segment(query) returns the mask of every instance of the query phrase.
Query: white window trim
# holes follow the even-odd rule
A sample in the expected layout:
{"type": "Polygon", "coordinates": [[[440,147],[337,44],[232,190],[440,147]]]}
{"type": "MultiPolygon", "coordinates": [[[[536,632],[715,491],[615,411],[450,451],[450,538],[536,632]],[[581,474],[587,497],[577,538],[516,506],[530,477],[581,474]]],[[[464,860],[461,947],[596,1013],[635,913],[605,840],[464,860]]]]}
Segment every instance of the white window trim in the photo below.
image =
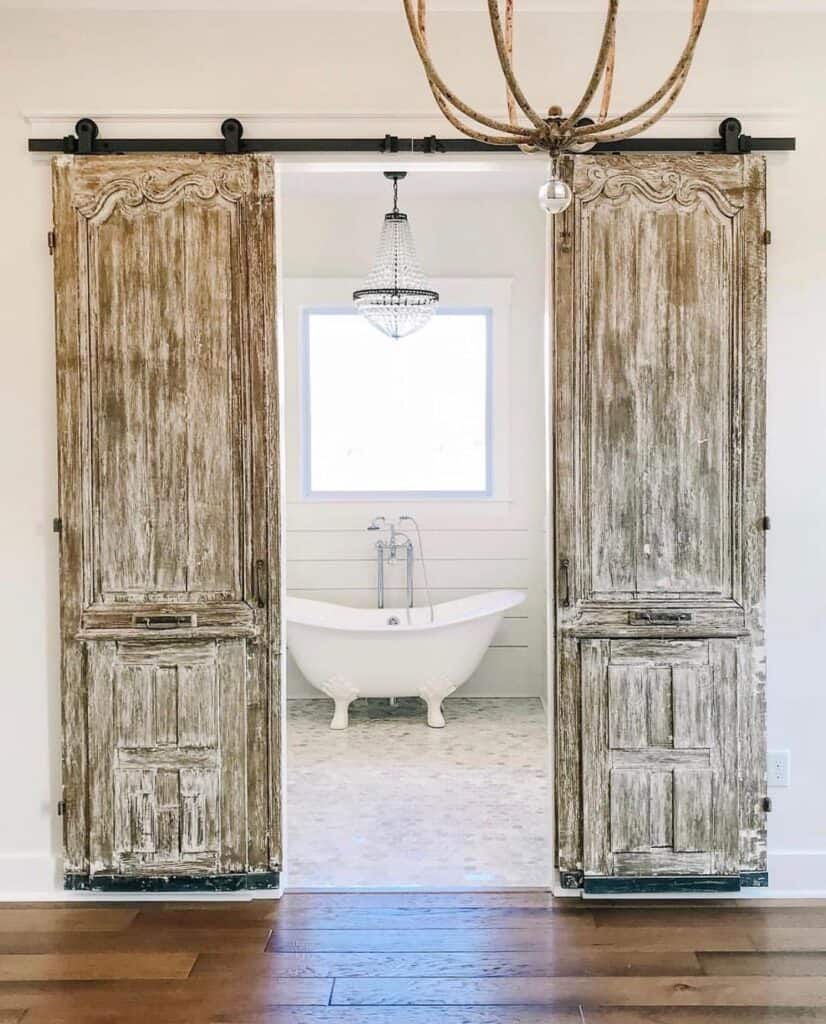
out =
{"type": "Polygon", "coordinates": [[[457,278],[432,280],[432,285],[444,298],[439,308],[446,312],[484,312],[488,314],[488,358],[487,362],[488,442],[487,448],[489,489],[483,492],[411,491],[309,492],[306,486],[309,476],[309,428],[305,398],[308,381],[305,322],[308,314],[321,309],[349,312],[352,308],[352,292],[363,284],[357,279],[327,278],[286,278],[283,282],[284,312],[287,328],[287,342],[292,358],[289,362],[286,442],[289,450],[290,492],[302,503],[345,502],[367,504],[377,501],[396,503],[423,502],[473,504],[510,501],[510,487],[508,458],[510,421],[509,352],[511,278],[457,278]]]}

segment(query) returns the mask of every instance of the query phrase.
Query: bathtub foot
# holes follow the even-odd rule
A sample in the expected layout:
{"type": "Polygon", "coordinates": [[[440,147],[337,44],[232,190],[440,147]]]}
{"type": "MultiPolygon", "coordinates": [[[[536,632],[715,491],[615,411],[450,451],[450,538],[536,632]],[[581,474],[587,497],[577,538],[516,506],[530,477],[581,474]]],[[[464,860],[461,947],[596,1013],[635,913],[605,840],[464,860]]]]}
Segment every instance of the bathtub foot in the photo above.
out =
{"type": "Polygon", "coordinates": [[[349,723],[349,706],[358,696],[358,691],[347,681],[338,677],[333,677],[324,684],[318,686],[325,694],[333,699],[335,703],[335,709],[330,728],[334,730],[342,730],[347,728],[349,723]]]}
{"type": "Polygon", "coordinates": [[[456,689],[455,685],[446,682],[430,683],[420,689],[419,696],[427,703],[427,725],[432,728],[442,728],[446,725],[442,709],[442,701],[456,689]]]}

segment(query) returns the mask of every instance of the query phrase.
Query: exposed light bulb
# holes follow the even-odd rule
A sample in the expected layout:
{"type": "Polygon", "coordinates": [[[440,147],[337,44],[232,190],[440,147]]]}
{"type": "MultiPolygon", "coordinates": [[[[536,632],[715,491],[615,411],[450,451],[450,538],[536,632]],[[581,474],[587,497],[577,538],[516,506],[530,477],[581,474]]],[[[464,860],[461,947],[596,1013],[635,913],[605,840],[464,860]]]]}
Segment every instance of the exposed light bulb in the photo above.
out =
{"type": "Polygon", "coordinates": [[[540,188],[538,194],[539,204],[545,212],[553,215],[563,212],[570,204],[572,197],[571,188],[555,174],[555,169],[552,169],[550,178],[540,188]]]}
{"type": "Polygon", "coordinates": [[[540,207],[547,213],[554,215],[562,212],[569,206],[572,196],[571,189],[558,173],[558,156],[557,152],[552,152],[550,157],[549,178],[539,189],[538,196],[540,207]]]}

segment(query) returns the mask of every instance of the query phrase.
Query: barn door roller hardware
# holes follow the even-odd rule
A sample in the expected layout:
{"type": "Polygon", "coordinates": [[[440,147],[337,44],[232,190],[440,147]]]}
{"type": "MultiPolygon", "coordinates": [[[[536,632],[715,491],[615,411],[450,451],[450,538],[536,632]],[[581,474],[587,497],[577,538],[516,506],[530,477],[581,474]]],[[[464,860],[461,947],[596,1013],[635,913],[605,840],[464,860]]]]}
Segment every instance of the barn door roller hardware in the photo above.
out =
{"type": "MultiPolygon", "coordinates": [[[[97,123],[90,118],[80,118],[75,127],[75,134],[58,139],[28,139],[29,152],[65,153],[83,155],[109,155],[133,153],[189,152],[196,153],[376,153],[403,154],[408,153],[441,154],[518,152],[519,146],[496,146],[470,138],[439,139],[429,136],[417,139],[386,135],[380,139],[350,138],[322,138],[244,139],[242,121],[229,117],[221,123],[220,138],[101,139],[97,123]]],[[[633,138],[595,145],[591,152],[612,152],[659,153],[676,152],[731,154],[765,151],[794,151],[797,141],[792,137],[756,138],[743,134],[741,122],[736,117],[727,117],[720,124],[718,138],[633,138]]]]}

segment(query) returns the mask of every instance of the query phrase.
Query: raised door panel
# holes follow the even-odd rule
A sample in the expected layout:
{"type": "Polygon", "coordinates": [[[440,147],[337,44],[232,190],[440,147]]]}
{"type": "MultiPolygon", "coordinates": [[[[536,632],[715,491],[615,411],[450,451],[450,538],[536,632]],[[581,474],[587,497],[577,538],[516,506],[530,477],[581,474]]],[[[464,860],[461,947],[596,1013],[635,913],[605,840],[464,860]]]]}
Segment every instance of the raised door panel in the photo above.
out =
{"type": "Polygon", "coordinates": [[[695,192],[685,204],[662,204],[627,177],[621,185],[614,177],[596,197],[593,188],[582,198],[582,272],[589,331],[583,342],[583,364],[588,369],[580,414],[589,429],[582,481],[593,527],[584,539],[589,556],[584,594],[595,600],[638,596],[733,595],[730,537],[736,483],[731,474],[731,379],[736,340],[731,333],[736,296],[730,271],[733,249],[737,244],[737,210],[716,193],[701,200],[695,192]]]}
{"type": "Polygon", "coordinates": [[[739,856],[737,715],[740,680],[737,642],[732,640],[655,641],[605,640],[582,642],[583,788],[584,871],[586,875],[736,874],[739,856]]]}
{"type": "Polygon", "coordinates": [[[235,205],[217,193],[210,203],[188,201],[184,190],[150,210],[111,200],[85,220],[91,304],[99,312],[89,323],[91,374],[95,382],[92,404],[90,501],[100,511],[91,524],[94,538],[93,602],[188,599],[241,600],[243,550],[242,489],[241,357],[237,322],[233,315],[232,281],[241,274],[232,240],[235,205]],[[162,290],[153,285],[161,274],[165,282],[162,290]],[[135,345],[136,328],[142,334],[142,344],[135,345]]]}
{"type": "Polygon", "coordinates": [[[744,583],[761,525],[751,515],[762,496],[762,397],[755,391],[762,364],[764,163],[758,157],[629,157],[616,155],[567,158],[566,168],[575,192],[571,207],[555,224],[555,352],[556,372],[555,447],[557,552],[567,577],[559,612],[563,621],[612,624],[639,625],[627,614],[638,607],[684,609],[679,623],[731,634],[752,615],[753,578],[744,583]]]}
{"type": "Polygon", "coordinates": [[[139,874],[165,873],[206,874],[237,872],[247,870],[246,740],[242,717],[247,697],[245,640],[182,643],[100,641],[89,645],[90,811],[93,824],[91,840],[92,873],[139,874]]]}

